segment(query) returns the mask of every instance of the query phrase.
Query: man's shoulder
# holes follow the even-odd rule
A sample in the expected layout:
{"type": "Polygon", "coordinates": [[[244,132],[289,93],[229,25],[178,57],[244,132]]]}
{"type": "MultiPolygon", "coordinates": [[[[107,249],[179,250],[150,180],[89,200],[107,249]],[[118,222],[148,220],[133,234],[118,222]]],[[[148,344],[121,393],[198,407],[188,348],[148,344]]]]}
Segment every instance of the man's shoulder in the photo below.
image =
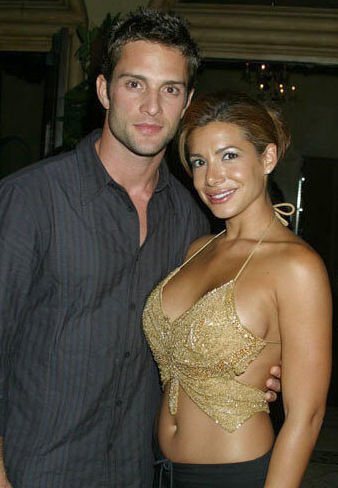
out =
{"type": "Polygon", "coordinates": [[[67,168],[74,164],[75,150],[66,152],[43,159],[24,168],[19,171],[12,174],[1,180],[1,187],[7,186],[6,187],[14,186],[28,188],[32,187],[32,188],[36,187],[37,183],[45,183],[47,179],[59,177],[67,179],[67,168]]]}
{"type": "Polygon", "coordinates": [[[59,179],[68,180],[70,168],[75,165],[74,164],[75,151],[73,150],[46,158],[36,162],[2,179],[0,183],[0,188],[13,188],[11,187],[21,188],[26,191],[35,191],[39,188],[47,190],[49,180],[51,181],[59,179]]]}
{"type": "Polygon", "coordinates": [[[1,208],[10,215],[21,213],[23,218],[27,215],[38,215],[41,222],[44,214],[48,220],[56,195],[67,195],[73,199],[80,192],[75,189],[79,188],[79,184],[73,181],[80,181],[76,174],[76,163],[73,150],[65,153],[43,159],[17,172],[12,174],[0,181],[0,196],[1,208]]]}
{"type": "Polygon", "coordinates": [[[62,192],[67,194],[76,195],[80,192],[81,183],[81,179],[87,177],[89,172],[98,171],[99,165],[92,165],[95,158],[94,141],[97,138],[100,131],[94,131],[85,137],[72,149],[43,159],[12,174],[0,181],[0,189],[11,189],[15,188],[34,195],[36,191],[39,195],[48,195],[55,188],[61,189],[62,192]]]}

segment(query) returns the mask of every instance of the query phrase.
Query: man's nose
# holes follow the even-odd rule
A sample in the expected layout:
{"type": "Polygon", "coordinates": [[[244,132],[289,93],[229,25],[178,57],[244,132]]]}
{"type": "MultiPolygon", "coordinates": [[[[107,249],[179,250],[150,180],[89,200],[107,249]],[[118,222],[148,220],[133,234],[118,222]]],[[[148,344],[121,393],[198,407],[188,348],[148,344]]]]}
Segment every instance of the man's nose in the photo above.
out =
{"type": "Polygon", "coordinates": [[[141,106],[141,111],[150,115],[153,116],[157,115],[162,110],[161,105],[161,100],[160,95],[157,90],[149,90],[145,93],[141,106]]]}

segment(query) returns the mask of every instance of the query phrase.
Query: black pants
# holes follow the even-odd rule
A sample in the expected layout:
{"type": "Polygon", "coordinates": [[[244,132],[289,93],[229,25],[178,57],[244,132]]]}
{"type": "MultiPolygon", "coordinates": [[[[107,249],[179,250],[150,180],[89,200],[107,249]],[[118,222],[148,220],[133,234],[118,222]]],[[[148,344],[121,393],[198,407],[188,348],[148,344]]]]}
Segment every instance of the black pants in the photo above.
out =
{"type": "Polygon", "coordinates": [[[225,464],[194,464],[172,463],[168,460],[162,459],[155,463],[156,468],[155,487],[162,488],[263,488],[265,481],[272,450],[270,450],[267,454],[251,461],[225,464]]]}

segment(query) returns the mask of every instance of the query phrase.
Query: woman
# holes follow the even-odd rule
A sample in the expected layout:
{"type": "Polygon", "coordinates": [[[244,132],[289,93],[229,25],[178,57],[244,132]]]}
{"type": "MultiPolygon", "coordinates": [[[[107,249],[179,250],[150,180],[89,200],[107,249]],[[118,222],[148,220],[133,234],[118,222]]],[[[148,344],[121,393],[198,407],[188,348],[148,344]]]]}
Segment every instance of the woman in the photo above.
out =
{"type": "Polygon", "coordinates": [[[169,469],[170,486],[191,488],[198,487],[294,488],[299,486],[322,423],[330,375],[331,308],[330,289],[325,268],[320,258],[306,243],[287,228],[278,208],[273,207],[267,191],[268,177],[289,146],[289,134],[278,113],[242,94],[206,96],[191,105],[184,118],[180,140],[181,159],[188,172],[192,173],[194,185],[200,197],[215,216],[226,220],[226,230],[215,236],[206,236],[193,243],[184,263],[154,289],[147,302],[144,314],[144,331],[160,370],[164,393],[158,424],[158,438],[161,450],[167,462],[161,466],[169,469]],[[275,440],[264,395],[265,381],[270,367],[281,360],[283,365],[282,384],[285,421],[275,440]]]}

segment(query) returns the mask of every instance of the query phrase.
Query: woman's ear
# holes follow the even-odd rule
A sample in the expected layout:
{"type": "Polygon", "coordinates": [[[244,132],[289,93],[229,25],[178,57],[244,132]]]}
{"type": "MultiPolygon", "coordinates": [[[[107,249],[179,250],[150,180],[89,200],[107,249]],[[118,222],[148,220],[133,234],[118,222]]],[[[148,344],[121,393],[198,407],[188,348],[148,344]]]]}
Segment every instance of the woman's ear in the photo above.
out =
{"type": "Polygon", "coordinates": [[[107,82],[103,74],[101,74],[97,77],[96,81],[96,85],[97,95],[103,107],[107,110],[109,109],[110,105],[110,103],[108,95],[108,87],[107,82]]]}
{"type": "Polygon", "coordinates": [[[276,165],[278,160],[277,153],[277,148],[275,144],[271,143],[266,146],[266,147],[263,154],[264,174],[268,175],[272,172],[276,165]]]}

